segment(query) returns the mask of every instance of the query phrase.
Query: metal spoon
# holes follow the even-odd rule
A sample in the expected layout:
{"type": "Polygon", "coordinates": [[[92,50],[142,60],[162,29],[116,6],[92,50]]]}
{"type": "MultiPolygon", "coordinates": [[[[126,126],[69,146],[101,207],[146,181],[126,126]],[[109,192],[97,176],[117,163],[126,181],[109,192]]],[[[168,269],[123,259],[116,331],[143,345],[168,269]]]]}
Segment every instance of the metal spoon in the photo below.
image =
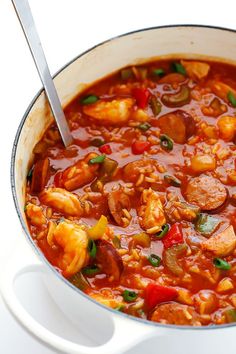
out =
{"type": "Polygon", "coordinates": [[[53,82],[39,37],[36,28],[30,8],[27,0],[12,0],[14,7],[25,36],[31,52],[33,58],[46,93],[51,109],[55,119],[64,144],[66,146],[70,145],[73,139],[71,134],[63,111],[61,105],[56,89],[53,82]]]}

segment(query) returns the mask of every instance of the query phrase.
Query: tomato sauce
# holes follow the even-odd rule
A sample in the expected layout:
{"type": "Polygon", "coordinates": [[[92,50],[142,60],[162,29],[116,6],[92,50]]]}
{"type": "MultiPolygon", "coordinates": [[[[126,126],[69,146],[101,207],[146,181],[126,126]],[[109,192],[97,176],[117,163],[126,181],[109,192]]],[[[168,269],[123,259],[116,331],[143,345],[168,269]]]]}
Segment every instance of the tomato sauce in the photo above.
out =
{"type": "Polygon", "coordinates": [[[35,160],[27,178],[26,206],[25,210],[31,235],[46,257],[67,279],[99,302],[118,310],[139,317],[163,323],[198,326],[223,324],[236,321],[236,169],[236,68],[229,64],[217,62],[184,60],[151,62],[145,65],[125,68],[95,83],[74,99],[64,110],[74,139],[72,145],[65,149],[60,138],[57,127],[53,124],[34,148],[35,160]]]}

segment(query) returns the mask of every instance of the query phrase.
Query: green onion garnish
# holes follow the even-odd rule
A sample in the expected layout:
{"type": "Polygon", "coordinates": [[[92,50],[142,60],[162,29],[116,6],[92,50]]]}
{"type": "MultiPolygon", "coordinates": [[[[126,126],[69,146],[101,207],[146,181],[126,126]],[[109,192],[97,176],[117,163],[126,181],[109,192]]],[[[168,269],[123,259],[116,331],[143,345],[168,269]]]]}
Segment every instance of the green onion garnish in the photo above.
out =
{"type": "Polygon", "coordinates": [[[170,151],[173,149],[173,143],[172,139],[167,136],[168,135],[162,134],[164,135],[160,135],[160,143],[161,147],[165,150],[170,151]]]}
{"type": "Polygon", "coordinates": [[[222,270],[229,270],[231,267],[231,265],[227,262],[220,258],[214,258],[213,263],[216,267],[222,270]]]}
{"type": "Polygon", "coordinates": [[[176,178],[176,177],[169,175],[164,175],[164,179],[168,184],[176,187],[180,187],[181,185],[181,181],[176,178]]]}
{"type": "Polygon", "coordinates": [[[106,157],[106,155],[100,155],[96,157],[91,159],[90,159],[88,163],[90,164],[103,163],[106,157]]]}
{"type": "Polygon", "coordinates": [[[227,309],[224,313],[224,314],[226,317],[227,323],[229,323],[236,322],[236,309],[227,309]]]}
{"type": "Polygon", "coordinates": [[[152,254],[148,257],[148,261],[152,264],[151,265],[155,267],[159,267],[161,262],[161,259],[158,255],[152,254]]]}
{"type": "Polygon", "coordinates": [[[123,294],[122,295],[125,301],[127,302],[131,302],[135,300],[137,298],[138,294],[136,292],[128,290],[124,290],[123,294]]]}
{"type": "Polygon", "coordinates": [[[85,275],[97,275],[95,274],[99,273],[100,270],[98,266],[94,265],[89,265],[91,266],[87,266],[82,269],[82,273],[85,275]]]}
{"type": "Polygon", "coordinates": [[[138,125],[138,128],[143,131],[146,131],[151,128],[151,125],[150,124],[146,122],[147,123],[142,123],[138,125]]]}
{"type": "Polygon", "coordinates": [[[174,71],[180,74],[185,75],[186,75],[186,71],[183,65],[179,63],[175,62],[172,64],[173,71],[174,71]]]}
{"type": "Polygon", "coordinates": [[[155,236],[156,238],[161,239],[166,235],[169,230],[169,226],[168,224],[164,224],[161,229],[161,231],[155,234],[155,236]]]}
{"type": "Polygon", "coordinates": [[[90,145],[97,147],[99,147],[105,144],[105,141],[103,139],[99,138],[95,138],[91,140],[90,145]]]}
{"type": "Polygon", "coordinates": [[[94,241],[95,240],[90,239],[88,243],[88,247],[89,255],[93,258],[95,258],[96,257],[97,249],[96,245],[94,241]]]}
{"type": "Polygon", "coordinates": [[[100,99],[95,95],[88,95],[81,99],[81,104],[85,105],[92,104],[98,101],[100,99]]]}
{"type": "Polygon", "coordinates": [[[227,95],[227,97],[229,101],[232,105],[234,107],[236,107],[236,98],[232,91],[229,91],[227,95]]]}
{"type": "Polygon", "coordinates": [[[156,68],[158,69],[154,69],[152,73],[157,76],[163,76],[165,73],[164,69],[160,68],[156,68]]]}

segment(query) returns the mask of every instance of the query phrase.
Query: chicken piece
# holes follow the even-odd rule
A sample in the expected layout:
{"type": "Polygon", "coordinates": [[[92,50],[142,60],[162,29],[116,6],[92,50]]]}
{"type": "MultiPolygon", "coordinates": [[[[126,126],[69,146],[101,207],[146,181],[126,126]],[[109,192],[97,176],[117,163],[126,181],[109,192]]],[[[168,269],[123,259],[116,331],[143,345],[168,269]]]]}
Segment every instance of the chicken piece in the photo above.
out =
{"type": "Polygon", "coordinates": [[[65,190],[62,188],[49,188],[45,190],[40,194],[40,199],[42,203],[49,206],[62,213],[67,215],[81,217],[84,213],[84,208],[82,203],[78,197],[74,194],[65,190]]]}
{"type": "Polygon", "coordinates": [[[226,256],[228,255],[235,249],[236,245],[236,236],[234,231],[233,226],[230,226],[220,233],[214,236],[212,236],[208,239],[202,243],[202,249],[205,250],[209,251],[213,253],[217,256],[226,256]]]}
{"type": "Polygon", "coordinates": [[[219,133],[221,138],[226,141],[230,141],[233,140],[236,133],[236,117],[234,116],[222,116],[224,117],[220,117],[217,122],[217,125],[219,129],[219,133]]]}
{"type": "Polygon", "coordinates": [[[118,190],[112,191],[108,196],[108,204],[110,212],[112,215],[114,219],[119,226],[126,227],[128,226],[131,220],[131,216],[129,213],[130,208],[131,210],[130,200],[129,196],[125,193],[124,192],[122,188],[118,190]]]}
{"type": "Polygon", "coordinates": [[[173,196],[173,198],[168,201],[164,208],[166,214],[168,219],[171,223],[174,223],[181,220],[192,221],[196,220],[197,216],[201,209],[197,206],[192,205],[185,202],[180,201],[178,196],[173,196]]]}
{"type": "Polygon", "coordinates": [[[150,319],[155,322],[158,322],[166,324],[185,325],[187,325],[197,326],[201,325],[200,321],[199,323],[200,317],[196,312],[192,306],[185,305],[183,304],[179,304],[175,302],[171,302],[169,303],[165,303],[158,306],[156,308],[152,314],[151,313],[150,319]]]}
{"type": "Polygon", "coordinates": [[[198,61],[191,61],[181,60],[181,63],[184,67],[189,77],[194,80],[200,80],[204,78],[208,75],[210,69],[210,65],[209,64],[198,61]]]}
{"type": "Polygon", "coordinates": [[[25,208],[26,215],[27,217],[30,221],[30,223],[36,226],[41,226],[44,224],[46,224],[47,220],[43,212],[43,211],[42,207],[35,205],[31,203],[28,203],[25,208]]]}
{"type": "Polygon", "coordinates": [[[106,122],[112,125],[116,125],[120,123],[123,123],[129,120],[131,112],[132,107],[134,106],[135,100],[131,98],[121,98],[110,101],[100,100],[93,104],[88,105],[83,107],[83,112],[97,121],[101,121],[106,122]]]}
{"type": "Polygon", "coordinates": [[[81,187],[93,181],[97,176],[97,172],[99,168],[99,164],[89,164],[89,161],[94,158],[98,156],[96,153],[88,153],[84,158],[84,159],[79,160],[76,164],[70,167],[63,171],[60,186],[65,188],[69,191],[71,191],[81,187]]]}
{"type": "Polygon", "coordinates": [[[63,250],[61,255],[58,259],[58,267],[62,270],[65,277],[68,277],[73,275],[80,271],[83,267],[87,265],[89,259],[88,248],[88,237],[86,232],[78,225],[67,221],[63,221],[58,224],[53,233],[53,239],[54,243],[62,247],[63,250]]]}
{"type": "Polygon", "coordinates": [[[141,198],[141,206],[138,211],[139,218],[139,222],[141,227],[146,230],[147,233],[153,234],[159,232],[164,224],[166,223],[166,220],[163,209],[163,206],[158,194],[150,188],[147,191],[147,189],[143,191],[141,198]]]}

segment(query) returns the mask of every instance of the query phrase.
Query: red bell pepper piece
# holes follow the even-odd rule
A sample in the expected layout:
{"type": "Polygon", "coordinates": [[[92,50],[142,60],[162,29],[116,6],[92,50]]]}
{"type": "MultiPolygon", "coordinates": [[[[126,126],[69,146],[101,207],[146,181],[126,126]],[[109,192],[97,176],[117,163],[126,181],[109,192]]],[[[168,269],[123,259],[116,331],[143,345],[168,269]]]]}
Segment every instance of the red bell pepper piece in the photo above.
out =
{"type": "Polygon", "coordinates": [[[137,140],[133,142],[131,147],[132,149],[132,153],[138,155],[138,154],[142,154],[143,152],[148,150],[149,149],[151,145],[150,142],[146,141],[139,141],[137,140]]]}
{"type": "Polygon", "coordinates": [[[142,109],[146,108],[150,95],[150,93],[148,89],[142,88],[134,88],[132,92],[135,99],[136,99],[138,107],[142,109]]]}
{"type": "Polygon", "coordinates": [[[99,151],[104,154],[107,154],[108,155],[112,153],[112,152],[111,148],[109,144],[105,144],[99,147],[99,151]]]}
{"type": "Polygon", "coordinates": [[[174,223],[168,232],[163,238],[162,240],[164,245],[164,248],[169,248],[174,245],[176,244],[180,244],[184,243],[183,234],[181,229],[181,225],[178,223],[174,223]]]}
{"type": "Polygon", "coordinates": [[[162,286],[154,283],[149,283],[146,288],[145,291],[145,302],[148,308],[149,309],[150,309],[154,308],[157,304],[174,300],[178,295],[178,293],[176,289],[171,287],[162,286]]]}

